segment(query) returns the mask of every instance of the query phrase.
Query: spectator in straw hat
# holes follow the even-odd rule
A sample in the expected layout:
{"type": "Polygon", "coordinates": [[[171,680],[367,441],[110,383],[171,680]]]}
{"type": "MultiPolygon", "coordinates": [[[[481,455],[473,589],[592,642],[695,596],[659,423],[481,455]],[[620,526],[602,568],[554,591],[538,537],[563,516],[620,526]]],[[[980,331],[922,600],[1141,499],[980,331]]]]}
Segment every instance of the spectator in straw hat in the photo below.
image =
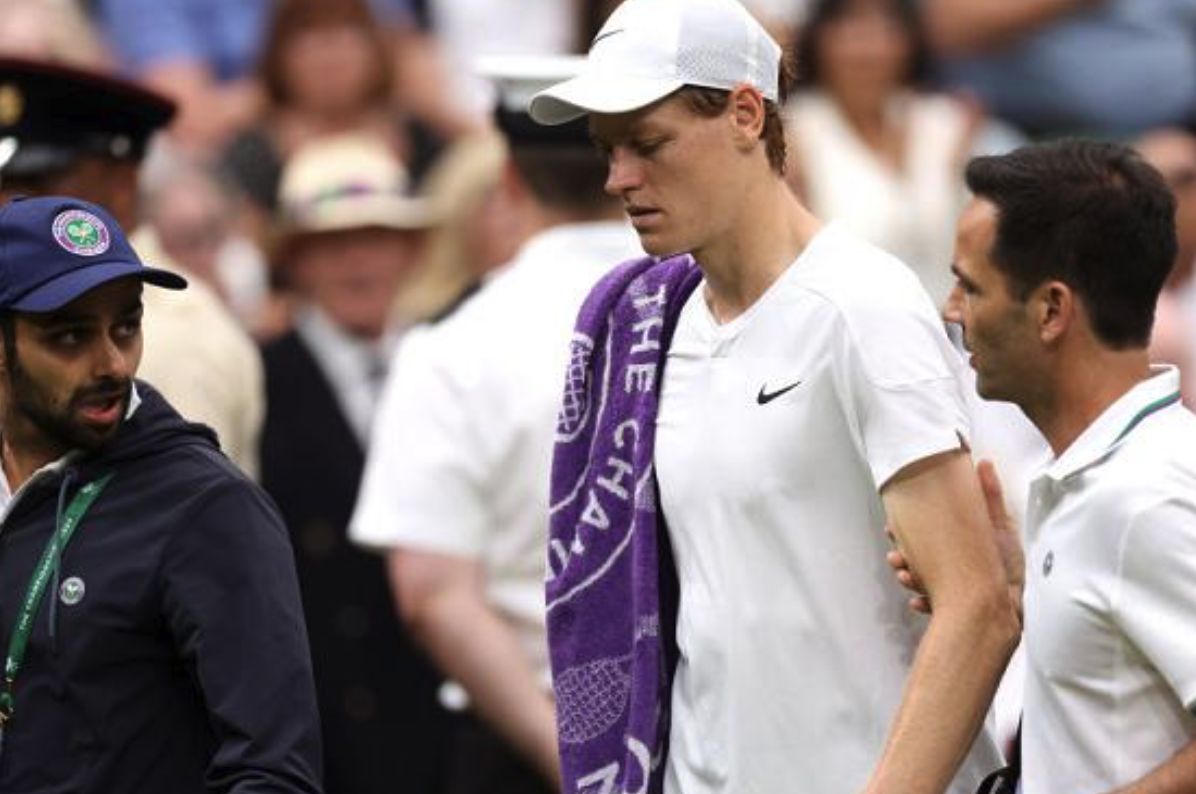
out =
{"type": "Polygon", "coordinates": [[[349,794],[370,794],[402,790],[430,792],[439,790],[445,718],[435,699],[437,679],[397,626],[383,562],[349,544],[345,532],[357,490],[384,368],[400,332],[390,307],[415,263],[423,231],[431,221],[425,204],[407,194],[406,173],[385,144],[371,137],[351,136],[314,141],[296,152],[285,168],[280,185],[281,235],[277,257],[299,298],[294,330],[264,347],[268,407],[261,448],[263,486],[275,499],[292,534],[308,623],[324,732],[326,777],[329,790],[349,794]]]}

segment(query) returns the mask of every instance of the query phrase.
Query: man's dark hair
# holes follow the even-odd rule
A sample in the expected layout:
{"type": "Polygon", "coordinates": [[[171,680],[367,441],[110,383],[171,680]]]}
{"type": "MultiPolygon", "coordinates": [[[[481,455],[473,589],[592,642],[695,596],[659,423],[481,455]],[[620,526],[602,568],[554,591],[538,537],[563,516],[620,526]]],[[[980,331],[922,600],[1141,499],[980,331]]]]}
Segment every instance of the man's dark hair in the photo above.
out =
{"type": "Polygon", "coordinates": [[[997,211],[997,229],[991,259],[1009,279],[1012,293],[1020,300],[1049,279],[1064,282],[1082,298],[1097,337],[1113,349],[1145,346],[1149,341],[1158,295],[1176,256],[1175,201],[1159,173],[1132,150],[1119,144],[1072,140],[1024,147],[1006,155],[975,158],[969,163],[964,179],[974,196],[992,203],[997,211]]]}
{"type": "Polygon", "coordinates": [[[582,219],[610,212],[618,206],[617,200],[606,194],[604,188],[608,171],[604,157],[588,141],[575,145],[567,145],[548,143],[512,143],[511,158],[518,173],[538,202],[547,207],[582,219]]]}
{"type": "Polygon", "coordinates": [[[16,363],[15,314],[10,310],[0,310],[0,335],[2,335],[2,341],[4,354],[7,365],[10,369],[16,363]]]}

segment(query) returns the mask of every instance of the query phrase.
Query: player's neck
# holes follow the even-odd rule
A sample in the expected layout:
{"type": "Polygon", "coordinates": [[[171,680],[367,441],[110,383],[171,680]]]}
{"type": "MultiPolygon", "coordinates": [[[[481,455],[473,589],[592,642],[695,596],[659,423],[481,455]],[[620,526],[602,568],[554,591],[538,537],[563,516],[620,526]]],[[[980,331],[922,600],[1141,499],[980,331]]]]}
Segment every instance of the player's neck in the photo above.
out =
{"type": "Polygon", "coordinates": [[[1060,371],[1047,399],[1027,412],[1047,440],[1056,456],[1061,455],[1110,406],[1134,387],[1150,376],[1149,359],[1145,350],[1135,349],[1120,351],[1105,349],[1086,355],[1072,356],[1060,365],[1060,371]]]}
{"type": "Polygon", "coordinates": [[[822,223],[800,204],[783,181],[778,179],[761,180],[759,188],[750,192],[724,230],[694,254],[707,280],[706,297],[712,313],[719,322],[727,322],[747,311],[798,257],[821,227],[822,223]]]}

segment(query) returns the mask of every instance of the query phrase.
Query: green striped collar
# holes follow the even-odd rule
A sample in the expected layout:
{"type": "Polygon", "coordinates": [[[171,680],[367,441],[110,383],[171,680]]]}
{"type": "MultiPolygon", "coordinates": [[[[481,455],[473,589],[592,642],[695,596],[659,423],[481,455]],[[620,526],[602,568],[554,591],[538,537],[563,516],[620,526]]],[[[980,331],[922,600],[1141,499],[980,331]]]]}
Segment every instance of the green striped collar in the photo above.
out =
{"type": "Polygon", "coordinates": [[[1179,402],[1181,398],[1181,394],[1179,390],[1159,398],[1141,409],[1137,413],[1123,429],[1114,441],[1114,445],[1123,440],[1139,424],[1150,415],[1162,409],[1179,402]]]}
{"type": "Polygon", "coordinates": [[[1111,404],[1096,420],[1092,422],[1068,448],[1048,466],[1044,474],[1054,480],[1061,481],[1103,460],[1130,436],[1143,422],[1180,401],[1180,377],[1178,369],[1169,365],[1151,366],[1151,376],[1136,385],[1111,404]]]}

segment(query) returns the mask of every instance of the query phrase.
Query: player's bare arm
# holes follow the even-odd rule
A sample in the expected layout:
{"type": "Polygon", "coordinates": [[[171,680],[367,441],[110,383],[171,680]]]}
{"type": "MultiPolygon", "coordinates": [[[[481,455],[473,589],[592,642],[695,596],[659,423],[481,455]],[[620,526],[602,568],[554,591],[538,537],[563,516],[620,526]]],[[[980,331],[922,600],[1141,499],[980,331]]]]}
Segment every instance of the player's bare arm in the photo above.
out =
{"type": "Polygon", "coordinates": [[[885,485],[881,494],[898,547],[911,565],[934,608],[927,631],[920,645],[880,762],[868,784],[867,793],[944,792],[977,734],[1005,666],[1016,645],[1019,629],[1017,611],[1008,591],[997,545],[988,526],[983,499],[968,452],[961,450],[936,455],[906,467],[885,485]]]}
{"type": "Polygon", "coordinates": [[[392,585],[403,618],[417,640],[444,673],[467,690],[473,709],[503,736],[551,782],[560,779],[553,705],[526,659],[526,654],[506,622],[498,615],[485,597],[483,564],[472,558],[400,548],[390,553],[388,563],[392,585]]]}
{"type": "MultiPolygon", "coordinates": [[[[1017,526],[1007,510],[1003,489],[995,467],[991,461],[981,460],[976,467],[977,479],[983,495],[987,515],[1000,556],[1011,598],[1021,622],[1025,578],[1023,545],[1017,526]]],[[[887,561],[894,570],[896,579],[902,586],[911,591],[910,604],[912,610],[926,614],[931,613],[931,603],[924,586],[917,572],[910,567],[908,560],[899,547],[895,547],[887,554],[887,561]]]]}

